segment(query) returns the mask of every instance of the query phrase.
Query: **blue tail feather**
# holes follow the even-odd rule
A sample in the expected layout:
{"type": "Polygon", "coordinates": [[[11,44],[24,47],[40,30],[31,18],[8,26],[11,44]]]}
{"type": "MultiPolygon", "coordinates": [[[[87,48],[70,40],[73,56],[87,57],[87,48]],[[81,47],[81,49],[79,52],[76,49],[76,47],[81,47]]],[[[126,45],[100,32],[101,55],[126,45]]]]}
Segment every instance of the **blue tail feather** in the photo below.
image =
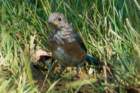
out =
{"type": "Polygon", "coordinates": [[[88,53],[85,57],[85,60],[91,64],[95,64],[93,65],[97,66],[99,65],[99,60],[95,57],[89,54],[88,53]]]}

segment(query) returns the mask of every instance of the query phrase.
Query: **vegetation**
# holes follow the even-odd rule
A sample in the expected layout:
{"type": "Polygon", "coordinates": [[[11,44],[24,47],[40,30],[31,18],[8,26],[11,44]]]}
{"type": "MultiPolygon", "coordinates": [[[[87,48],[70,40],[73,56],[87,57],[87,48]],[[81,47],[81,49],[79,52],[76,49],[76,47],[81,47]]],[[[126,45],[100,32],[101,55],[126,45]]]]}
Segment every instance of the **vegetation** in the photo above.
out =
{"type": "MultiPolygon", "coordinates": [[[[104,67],[103,72],[99,73],[95,71],[94,75],[95,79],[88,79],[82,82],[74,81],[76,82],[70,82],[69,86],[62,92],[67,93],[78,93],[79,89],[85,84],[90,84],[91,89],[92,91],[88,93],[101,93],[107,92],[114,93],[114,92],[121,93],[126,93],[130,88],[135,88],[139,87],[140,83],[140,61],[139,63],[140,57],[140,0],[0,0],[0,15],[1,19],[0,23],[1,27],[0,32],[0,93],[36,93],[40,92],[37,87],[32,78],[30,67],[31,60],[30,53],[39,47],[47,50],[47,34],[50,32],[48,28],[47,21],[49,14],[56,11],[64,13],[64,14],[73,25],[76,30],[80,33],[88,50],[88,52],[98,57],[102,62],[111,64],[111,71],[113,71],[109,73],[110,80],[108,77],[107,67],[104,67]]],[[[47,77],[46,80],[48,83],[46,92],[53,93],[57,93],[55,89],[54,90],[55,86],[60,80],[50,81],[47,77]]],[[[60,88],[60,93],[62,93],[60,88]]],[[[62,90],[64,89],[62,86],[62,90]]],[[[87,93],[89,92],[82,92],[87,93]]]]}

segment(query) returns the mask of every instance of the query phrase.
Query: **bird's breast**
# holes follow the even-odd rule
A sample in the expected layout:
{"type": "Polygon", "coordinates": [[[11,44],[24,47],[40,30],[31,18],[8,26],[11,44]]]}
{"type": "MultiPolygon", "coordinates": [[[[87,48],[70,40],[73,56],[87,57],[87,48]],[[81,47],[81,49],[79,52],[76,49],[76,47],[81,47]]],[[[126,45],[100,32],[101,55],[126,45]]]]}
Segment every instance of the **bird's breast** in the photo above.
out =
{"type": "Polygon", "coordinates": [[[73,52],[73,53],[69,51],[68,52],[65,48],[64,50],[64,47],[56,47],[58,48],[54,51],[53,55],[57,60],[58,58],[59,63],[66,66],[75,66],[79,64],[81,64],[82,61],[84,57],[80,55],[76,56],[77,55],[73,55],[77,53],[73,52]],[[81,56],[81,58],[77,57],[80,56],[81,56]]]}
{"type": "Polygon", "coordinates": [[[55,34],[51,37],[49,38],[51,38],[51,42],[50,43],[53,54],[54,57],[60,61],[61,61],[62,64],[69,66],[71,66],[79,64],[83,59],[86,53],[81,47],[74,37],[71,37],[73,36],[69,34],[71,33],[60,33],[62,32],[55,34]]]}

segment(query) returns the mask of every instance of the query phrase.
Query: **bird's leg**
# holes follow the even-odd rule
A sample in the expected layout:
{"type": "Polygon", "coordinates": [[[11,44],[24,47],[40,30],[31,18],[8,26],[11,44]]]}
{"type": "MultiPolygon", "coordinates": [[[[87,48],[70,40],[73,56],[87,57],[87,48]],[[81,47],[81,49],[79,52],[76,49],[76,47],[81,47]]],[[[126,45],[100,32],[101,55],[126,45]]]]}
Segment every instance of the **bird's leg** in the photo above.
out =
{"type": "Polygon", "coordinates": [[[84,69],[84,71],[87,75],[88,73],[88,67],[87,69],[88,64],[86,63],[84,63],[83,67],[84,69]]]}
{"type": "Polygon", "coordinates": [[[81,69],[79,65],[76,67],[76,78],[79,79],[80,79],[80,75],[81,69]]]}
{"type": "Polygon", "coordinates": [[[61,75],[65,69],[65,66],[63,65],[61,65],[60,72],[61,75]]]}
{"type": "Polygon", "coordinates": [[[51,76],[52,75],[55,68],[57,64],[56,60],[52,59],[51,63],[52,63],[50,67],[48,69],[48,76],[51,76]]]}

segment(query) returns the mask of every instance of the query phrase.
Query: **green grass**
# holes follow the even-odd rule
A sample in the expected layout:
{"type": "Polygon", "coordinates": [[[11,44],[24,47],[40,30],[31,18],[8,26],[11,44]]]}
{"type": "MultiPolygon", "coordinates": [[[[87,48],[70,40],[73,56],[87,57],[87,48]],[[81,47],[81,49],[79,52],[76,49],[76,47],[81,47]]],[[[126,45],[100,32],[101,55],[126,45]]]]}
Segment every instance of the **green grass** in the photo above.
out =
{"type": "MultiPolygon", "coordinates": [[[[111,64],[113,70],[112,74],[113,78],[112,81],[106,80],[106,70],[103,71],[103,77],[98,77],[100,73],[95,73],[99,79],[103,80],[98,84],[94,84],[93,81],[89,80],[90,84],[92,84],[92,88],[98,93],[103,93],[106,88],[112,92],[117,91],[120,93],[127,93],[125,88],[130,86],[137,87],[140,83],[140,49],[140,4],[139,0],[0,0],[0,15],[1,19],[0,23],[1,27],[0,32],[0,93],[34,93],[39,92],[31,77],[31,72],[29,66],[31,60],[30,56],[30,52],[35,50],[38,46],[44,49],[47,49],[47,34],[50,32],[48,28],[47,21],[49,14],[56,11],[64,13],[64,14],[73,25],[74,27],[82,36],[89,53],[96,55],[103,62],[111,64]],[[35,35],[35,39],[33,38],[35,35]]],[[[52,82],[48,81],[49,82],[49,90],[45,92],[54,93],[54,86],[57,81],[52,82]]],[[[68,88],[66,93],[74,93],[77,92],[71,89],[73,85],[69,88],[68,88]]],[[[77,86],[74,82],[77,91],[84,82],[79,83],[79,81],[77,86]]]]}

